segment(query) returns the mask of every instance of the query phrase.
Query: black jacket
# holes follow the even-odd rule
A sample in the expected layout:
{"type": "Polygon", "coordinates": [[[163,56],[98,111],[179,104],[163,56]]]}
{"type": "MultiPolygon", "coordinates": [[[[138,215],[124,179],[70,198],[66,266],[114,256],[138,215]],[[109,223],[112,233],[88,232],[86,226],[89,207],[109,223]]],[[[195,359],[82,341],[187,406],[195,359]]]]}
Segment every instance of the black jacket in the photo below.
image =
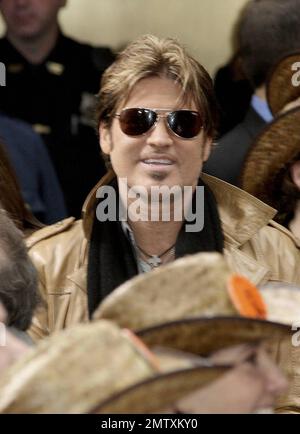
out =
{"type": "Polygon", "coordinates": [[[239,177],[241,169],[249,149],[259,133],[262,131],[266,123],[255,111],[251,106],[243,122],[239,124],[231,131],[221,138],[213,150],[208,160],[205,164],[203,170],[204,172],[214,176],[235,185],[239,185],[239,177]]]}
{"type": "Polygon", "coordinates": [[[5,113],[13,117],[22,119],[32,125],[33,129],[40,134],[47,146],[64,193],[69,214],[79,217],[83,202],[89,191],[101,177],[105,171],[104,164],[100,156],[99,144],[92,122],[91,108],[94,102],[94,95],[99,91],[101,75],[114,59],[113,53],[106,47],[95,48],[90,45],[82,44],[67,37],[60,33],[56,45],[43,62],[37,65],[30,64],[5,37],[0,40],[1,61],[6,65],[6,87],[0,87],[0,109],[5,113]]]}

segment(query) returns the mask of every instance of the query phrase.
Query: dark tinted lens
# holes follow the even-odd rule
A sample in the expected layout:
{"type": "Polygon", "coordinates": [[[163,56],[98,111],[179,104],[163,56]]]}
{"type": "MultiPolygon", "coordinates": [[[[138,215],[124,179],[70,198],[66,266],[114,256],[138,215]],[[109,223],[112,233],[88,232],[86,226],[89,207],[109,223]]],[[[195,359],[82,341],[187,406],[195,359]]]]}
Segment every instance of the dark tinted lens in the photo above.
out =
{"type": "Polygon", "coordinates": [[[154,125],[156,118],[156,113],[150,110],[144,109],[133,108],[131,109],[126,109],[121,112],[119,120],[120,120],[120,125],[123,132],[128,135],[133,136],[140,135],[145,133],[154,125]]]}
{"type": "Polygon", "coordinates": [[[202,126],[202,121],[201,116],[197,112],[186,110],[180,110],[170,113],[168,116],[168,123],[173,132],[179,136],[185,138],[192,138],[198,135],[202,126]]]}

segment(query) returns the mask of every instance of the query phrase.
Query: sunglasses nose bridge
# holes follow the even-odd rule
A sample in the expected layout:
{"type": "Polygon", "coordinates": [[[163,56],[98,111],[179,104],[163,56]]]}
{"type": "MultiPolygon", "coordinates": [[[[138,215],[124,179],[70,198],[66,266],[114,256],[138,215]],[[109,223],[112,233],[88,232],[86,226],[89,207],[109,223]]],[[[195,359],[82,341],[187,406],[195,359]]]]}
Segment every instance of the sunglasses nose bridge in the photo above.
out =
{"type": "Polygon", "coordinates": [[[152,128],[156,128],[158,125],[160,121],[162,121],[164,125],[164,127],[169,134],[170,129],[172,132],[172,130],[169,123],[169,117],[168,119],[169,113],[165,114],[160,114],[156,112],[155,113],[155,119],[153,123],[152,128]]]}
{"type": "Polygon", "coordinates": [[[165,121],[163,120],[165,119],[169,116],[165,114],[160,114],[156,112],[155,113],[155,118],[154,125],[157,125],[160,121],[161,120],[165,121]]]}
{"type": "Polygon", "coordinates": [[[149,135],[147,140],[148,140],[151,145],[160,147],[162,146],[171,145],[173,142],[173,136],[174,135],[170,134],[171,130],[166,118],[168,116],[163,114],[163,115],[156,113],[156,117],[154,122],[151,127],[148,131],[149,135]]]}
{"type": "Polygon", "coordinates": [[[167,118],[169,114],[162,114],[156,113],[156,117],[160,119],[161,118],[167,118]]]}
{"type": "Polygon", "coordinates": [[[156,112],[155,111],[156,117],[156,118],[154,122],[153,126],[156,126],[159,122],[161,119],[164,123],[164,124],[167,128],[167,129],[172,131],[172,129],[170,123],[169,117],[170,113],[160,114],[156,112]]]}

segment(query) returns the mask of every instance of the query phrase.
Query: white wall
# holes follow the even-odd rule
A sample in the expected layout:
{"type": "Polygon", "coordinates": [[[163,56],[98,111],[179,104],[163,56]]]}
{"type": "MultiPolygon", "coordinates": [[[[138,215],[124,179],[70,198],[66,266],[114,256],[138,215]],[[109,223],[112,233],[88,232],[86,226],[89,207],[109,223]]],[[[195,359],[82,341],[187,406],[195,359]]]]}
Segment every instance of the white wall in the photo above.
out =
{"type": "Polygon", "coordinates": [[[241,7],[245,4],[247,0],[68,0],[68,4],[61,14],[61,23],[66,33],[85,41],[91,41],[96,44],[107,44],[117,49],[141,34],[152,33],[162,36],[172,36],[177,38],[188,47],[191,53],[200,60],[211,73],[228,58],[231,52],[230,41],[230,35],[231,29],[241,7]]]}

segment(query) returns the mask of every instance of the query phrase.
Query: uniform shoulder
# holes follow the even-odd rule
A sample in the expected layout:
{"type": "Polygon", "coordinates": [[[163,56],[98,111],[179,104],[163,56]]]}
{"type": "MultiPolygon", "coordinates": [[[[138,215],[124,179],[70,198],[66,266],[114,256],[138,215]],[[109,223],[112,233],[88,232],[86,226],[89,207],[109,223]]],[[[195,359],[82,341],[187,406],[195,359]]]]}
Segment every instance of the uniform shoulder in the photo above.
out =
{"type": "Polygon", "coordinates": [[[3,113],[0,113],[1,127],[4,129],[6,129],[23,133],[35,134],[30,124],[20,119],[15,118],[7,115],[3,113]]]}
{"type": "Polygon", "coordinates": [[[19,148],[23,149],[41,146],[42,142],[39,135],[35,132],[30,124],[20,119],[8,116],[0,112],[0,122],[1,120],[0,129],[1,135],[8,141],[7,137],[15,137],[13,141],[19,148]]]}

